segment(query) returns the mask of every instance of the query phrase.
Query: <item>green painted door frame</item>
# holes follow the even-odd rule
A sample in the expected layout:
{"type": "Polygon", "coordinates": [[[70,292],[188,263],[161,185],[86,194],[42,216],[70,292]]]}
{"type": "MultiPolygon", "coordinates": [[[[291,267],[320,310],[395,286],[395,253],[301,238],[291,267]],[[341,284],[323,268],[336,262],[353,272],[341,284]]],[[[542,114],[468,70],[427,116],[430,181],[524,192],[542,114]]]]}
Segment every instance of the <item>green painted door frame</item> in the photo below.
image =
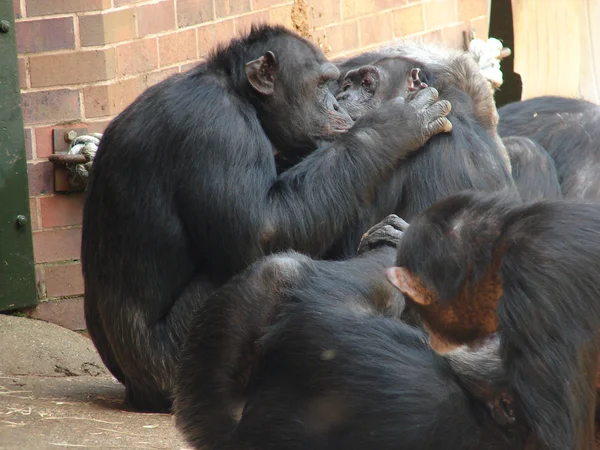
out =
{"type": "Polygon", "coordinates": [[[17,55],[13,5],[13,1],[0,1],[0,310],[11,310],[37,304],[37,297],[29,202],[26,156],[17,55]]]}

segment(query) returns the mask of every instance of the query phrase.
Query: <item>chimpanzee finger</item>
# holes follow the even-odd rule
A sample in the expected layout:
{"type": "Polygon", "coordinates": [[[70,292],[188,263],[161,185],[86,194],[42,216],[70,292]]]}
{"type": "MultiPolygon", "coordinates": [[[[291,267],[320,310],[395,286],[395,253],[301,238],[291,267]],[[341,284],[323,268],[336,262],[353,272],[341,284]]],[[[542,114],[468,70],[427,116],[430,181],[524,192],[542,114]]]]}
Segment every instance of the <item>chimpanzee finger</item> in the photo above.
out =
{"type": "Polygon", "coordinates": [[[408,103],[413,108],[418,111],[429,107],[435,103],[438,99],[439,94],[435,88],[431,87],[427,87],[416,94],[408,103]]]}
{"type": "Polygon", "coordinates": [[[442,117],[436,119],[428,124],[428,131],[433,135],[444,132],[448,132],[452,131],[452,124],[446,117],[442,117]]]}
{"type": "Polygon", "coordinates": [[[384,218],[381,222],[370,229],[367,233],[379,226],[386,225],[391,226],[400,231],[405,232],[409,226],[409,224],[401,218],[394,214],[391,214],[384,218]]]}
{"type": "Polygon", "coordinates": [[[359,254],[384,246],[390,246],[395,247],[400,241],[404,233],[404,232],[397,229],[390,225],[385,225],[364,234],[359,245],[358,252],[359,254]]]}

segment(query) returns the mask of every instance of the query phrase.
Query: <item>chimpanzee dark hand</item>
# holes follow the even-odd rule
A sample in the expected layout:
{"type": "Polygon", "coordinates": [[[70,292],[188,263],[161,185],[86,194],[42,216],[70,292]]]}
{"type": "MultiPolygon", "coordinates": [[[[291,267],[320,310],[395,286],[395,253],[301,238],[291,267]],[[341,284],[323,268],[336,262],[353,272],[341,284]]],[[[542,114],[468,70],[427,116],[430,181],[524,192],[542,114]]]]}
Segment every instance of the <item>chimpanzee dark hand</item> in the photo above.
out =
{"type": "Polygon", "coordinates": [[[384,145],[392,146],[395,158],[400,159],[419,149],[434,135],[452,130],[452,124],[446,117],[452,108],[448,100],[438,100],[438,93],[436,89],[431,87],[426,87],[418,92],[408,100],[398,97],[383,104],[378,108],[371,111],[357,121],[355,128],[369,127],[379,135],[384,145]]]}
{"type": "Polygon", "coordinates": [[[362,237],[358,250],[358,254],[360,254],[384,246],[389,246],[396,247],[400,241],[409,224],[397,216],[393,214],[388,216],[380,222],[369,229],[362,237]]]}

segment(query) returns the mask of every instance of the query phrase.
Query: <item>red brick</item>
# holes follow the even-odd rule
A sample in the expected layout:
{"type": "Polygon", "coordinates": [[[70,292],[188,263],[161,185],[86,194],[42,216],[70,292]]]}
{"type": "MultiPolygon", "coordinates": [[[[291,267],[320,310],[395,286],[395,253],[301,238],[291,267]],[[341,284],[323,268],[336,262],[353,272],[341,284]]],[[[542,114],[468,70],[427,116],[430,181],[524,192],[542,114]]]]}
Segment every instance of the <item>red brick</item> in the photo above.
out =
{"type": "Polygon", "coordinates": [[[177,67],[173,67],[156,71],[143,75],[142,79],[144,87],[149,87],[160,82],[169,77],[179,72],[179,67],[175,66],[177,67]]]}
{"type": "Polygon", "coordinates": [[[40,231],[33,233],[34,257],[36,263],[50,262],[72,260],[80,259],[81,233],[81,228],[72,228],[74,229],[50,230],[40,231]]]}
{"type": "Polygon", "coordinates": [[[111,7],[111,0],[27,0],[26,7],[28,17],[36,16],[77,12],[93,11],[106,9],[111,7]]]}
{"type": "Polygon", "coordinates": [[[22,14],[20,0],[13,0],[13,9],[15,18],[18,19],[22,17],[22,14]]]}
{"type": "Polygon", "coordinates": [[[127,44],[123,44],[117,47],[116,52],[116,72],[119,77],[124,76],[133,75],[150,71],[158,67],[158,61],[157,38],[151,38],[149,39],[138,40],[127,44]]]}
{"type": "Polygon", "coordinates": [[[442,37],[444,46],[460,50],[464,50],[464,42],[463,31],[468,29],[464,24],[460,24],[450,27],[446,27],[442,29],[442,37]]]}
{"type": "Polygon", "coordinates": [[[110,120],[101,120],[99,121],[89,122],[88,125],[88,132],[91,133],[103,133],[106,128],[110,122],[110,120]]]}
{"type": "Polygon", "coordinates": [[[293,0],[252,0],[252,10],[270,9],[276,6],[284,5],[292,7],[293,0]]]}
{"type": "Polygon", "coordinates": [[[113,116],[121,112],[127,106],[136,99],[139,94],[147,88],[143,77],[139,76],[138,77],[111,83],[106,85],[85,87],[83,91],[84,95],[85,116],[89,118],[113,116]]]}
{"type": "Polygon", "coordinates": [[[46,293],[48,297],[61,297],[77,295],[82,295],[84,292],[84,287],[81,264],[71,264],[51,266],[46,266],[44,271],[45,273],[45,279],[46,293]]]}
{"type": "Polygon", "coordinates": [[[167,30],[173,29],[176,25],[174,5],[174,0],[164,0],[156,3],[141,6],[137,8],[138,30],[139,36],[145,36],[167,30]]]}
{"type": "MultiPolygon", "coordinates": [[[[269,9],[269,22],[273,24],[279,24],[291,29],[293,29],[292,12],[292,5],[283,5],[285,6],[275,7],[269,9]]],[[[253,5],[255,9],[260,9],[256,7],[256,0],[254,0],[253,5]]]]}
{"type": "Polygon", "coordinates": [[[483,39],[487,39],[489,32],[489,18],[486,16],[481,18],[470,20],[470,28],[476,33],[476,37],[479,37],[483,39]]]}
{"type": "Polygon", "coordinates": [[[18,60],[19,80],[20,84],[20,88],[23,89],[27,88],[27,60],[28,59],[19,57],[18,60]]]}
{"type": "Polygon", "coordinates": [[[44,127],[40,128],[36,128],[35,131],[36,153],[36,158],[46,158],[50,155],[54,153],[53,148],[53,127],[44,127]]]}
{"type": "Polygon", "coordinates": [[[30,75],[32,87],[45,87],[86,83],[108,80],[114,78],[116,73],[115,52],[112,48],[101,50],[83,51],[56,55],[34,56],[30,57],[30,75]]]}
{"type": "Polygon", "coordinates": [[[130,5],[147,1],[148,0],[113,0],[114,4],[115,9],[116,8],[124,6],[130,5]]]}
{"type": "Polygon", "coordinates": [[[402,37],[421,32],[425,30],[423,6],[422,4],[418,4],[399,9],[393,12],[394,24],[394,35],[397,37],[402,37]]]}
{"type": "Polygon", "coordinates": [[[192,29],[184,31],[172,33],[159,38],[159,44],[160,66],[166,66],[185,61],[194,60],[198,58],[196,31],[197,30],[192,29]]]}
{"type": "Polygon", "coordinates": [[[234,19],[236,34],[243,34],[249,32],[250,28],[252,24],[257,24],[268,23],[269,19],[269,15],[268,11],[259,12],[253,13],[238,17],[234,19]]]}
{"type": "Polygon", "coordinates": [[[250,0],[215,0],[215,5],[216,15],[217,19],[240,14],[243,14],[251,11],[250,0]]]}
{"type": "Polygon", "coordinates": [[[311,7],[309,15],[309,24],[313,27],[327,26],[340,21],[341,17],[341,6],[339,1],[322,1],[320,2],[315,2],[311,7]]]}
{"type": "Polygon", "coordinates": [[[426,30],[434,30],[456,22],[456,17],[455,0],[431,0],[425,3],[424,2],[425,20],[426,30]]]}
{"type": "Polygon", "coordinates": [[[374,44],[387,42],[393,40],[393,34],[392,15],[388,13],[383,13],[359,20],[361,43],[362,46],[366,46],[374,44]]]}
{"type": "Polygon", "coordinates": [[[32,231],[38,231],[40,228],[37,205],[37,198],[30,198],[30,215],[32,231]]]}
{"type": "Polygon", "coordinates": [[[180,65],[180,72],[186,72],[191,69],[196,67],[202,60],[198,60],[198,61],[193,62],[180,65]]]}
{"type": "Polygon", "coordinates": [[[374,2],[376,10],[381,11],[386,9],[390,9],[405,5],[408,3],[408,0],[374,0],[374,2]]]}
{"type": "Polygon", "coordinates": [[[29,315],[32,318],[56,324],[75,331],[86,329],[83,306],[83,298],[74,298],[72,299],[65,299],[58,301],[41,302],[29,315]]]}
{"type": "Polygon", "coordinates": [[[234,27],[234,19],[224,21],[214,24],[198,27],[197,32],[199,56],[206,57],[208,53],[216,47],[219,42],[226,42],[235,36],[234,27]]]}
{"type": "Polygon", "coordinates": [[[359,45],[358,24],[357,20],[343,24],[334,26],[327,28],[327,33],[328,43],[331,48],[331,52],[335,53],[347,50],[357,49],[359,45]]]}
{"type": "Polygon", "coordinates": [[[79,94],[78,90],[62,89],[57,90],[22,93],[22,105],[24,121],[27,126],[36,123],[61,122],[78,119],[80,118],[80,105],[79,94]]]}
{"type": "Polygon", "coordinates": [[[76,193],[72,194],[62,194],[46,197],[39,198],[40,204],[42,227],[49,228],[81,224],[82,220],[82,214],[84,199],[84,193],[76,193]]]}
{"type": "Polygon", "coordinates": [[[457,4],[458,6],[458,21],[467,21],[473,18],[487,15],[487,10],[488,0],[459,0],[457,4]]]}
{"type": "Polygon", "coordinates": [[[137,36],[136,29],[135,8],[129,8],[120,10],[97,14],[82,16],[79,20],[80,26],[81,46],[96,46],[123,41],[135,38],[137,36]]]}
{"type": "Polygon", "coordinates": [[[50,18],[22,21],[16,23],[16,28],[17,50],[19,54],[28,53],[32,53],[75,48],[74,22],[72,17],[63,17],[59,18],[50,18]]]}
{"type": "Polygon", "coordinates": [[[24,128],[24,138],[26,154],[27,160],[32,160],[33,158],[33,136],[32,138],[33,133],[31,128],[24,128]]]}
{"type": "Polygon", "coordinates": [[[52,193],[54,183],[53,164],[47,160],[43,162],[35,163],[27,163],[28,174],[29,194],[31,196],[36,196],[42,194],[52,193]]]}
{"type": "MultiPolygon", "coordinates": [[[[176,0],[177,4],[177,25],[179,28],[202,23],[214,20],[215,17],[213,5],[213,0],[182,0],[176,0]]],[[[219,0],[214,0],[215,1],[221,1],[219,0]]]]}
{"type": "Polygon", "coordinates": [[[425,33],[419,36],[424,42],[434,44],[443,44],[443,37],[442,30],[435,30],[437,31],[433,31],[425,33]]]}

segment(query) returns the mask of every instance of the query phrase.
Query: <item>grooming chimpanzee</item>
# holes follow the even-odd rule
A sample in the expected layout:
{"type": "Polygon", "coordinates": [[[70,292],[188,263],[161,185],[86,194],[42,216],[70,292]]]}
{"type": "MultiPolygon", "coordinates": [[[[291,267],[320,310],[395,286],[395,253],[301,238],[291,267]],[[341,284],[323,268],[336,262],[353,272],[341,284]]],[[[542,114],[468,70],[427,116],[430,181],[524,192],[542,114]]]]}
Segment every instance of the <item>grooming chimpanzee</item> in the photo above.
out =
{"type": "Polygon", "coordinates": [[[523,205],[517,200],[502,196],[479,193],[464,193],[440,201],[414,220],[399,244],[396,267],[388,270],[388,278],[404,294],[408,308],[417,312],[429,333],[431,346],[441,353],[466,344],[475,347],[493,333],[500,332],[499,353],[502,357],[510,386],[533,434],[546,450],[589,450],[594,448],[594,417],[596,393],[595,387],[600,327],[600,205],[555,200],[523,205]]]}
{"type": "Polygon", "coordinates": [[[177,354],[194,308],[224,282],[265,254],[290,248],[315,256],[324,254],[371,202],[374,189],[392,175],[396,163],[421,147],[432,135],[452,129],[445,116],[451,107],[447,101],[437,101],[436,89],[427,89],[409,103],[392,101],[354,124],[326,87],[328,81],[338,78],[339,72],[314,45],[281,27],[253,27],[248,35],[218,49],[207,61],[188,72],[174,76],[148,89],[109,124],[102,138],[90,176],[83,220],[82,262],[85,285],[85,313],[88,330],[107,367],[127,387],[127,401],[139,410],[168,411],[177,354]],[[274,155],[303,155],[302,161],[280,174],[274,155]],[[317,142],[337,139],[317,150],[317,142]]]}
{"type": "Polygon", "coordinates": [[[193,448],[207,450],[275,449],[346,450],[362,449],[401,450],[522,449],[529,429],[520,416],[519,407],[505,383],[505,374],[493,340],[475,351],[460,349],[447,356],[436,355],[427,345],[425,333],[398,320],[404,300],[385,279],[384,268],[395,260],[397,243],[406,224],[393,215],[368,232],[362,243],[359,256],[347,261],[317,261],[296,253],[286,253],[266,257],[230,281],[197,311],[181,353],[174,408],[177,425],[193,448]]]}
{"type": "Polygon", "coordinates": [[[498,130],[502,137],[515,136],[527,137],[540,144],[548,153],[554,161],[564,197],[600,201],[600,152],[599,148],[600,136],[600,106],[580,99],[544,96],[506,105],[499,109],[500,118],[498,130]]]}
{"type": "Polygon", "coordinates": [[[450,53],[451,58],[440,56],[438,61],[434,62],[426,47],[422,45],[421,50],[427,65],[418,60],[419,53],[415,50],[415,59],[404,56],[372,54],[362,55],[339,64],[344,75],[337,84],[332,82],[330,89],[336,93],[341,106],[355,119],[370,111],[376,110],[387,100],[400,96],[409,98],[427,85],[433,86],[438,90],[440,98],[449,100],[453,108],[448,116],[453,126],[452,133],[436,135],[424,145],[423,150],[411,156],[396,172],[395,176],[379,185],[374,208],[368,210],[362,228],[346,233],[343,245],[348,250],[342,253],[346,256],[357,248],[357,241],[362,231],[390,213],[395,213],[408,221],[436,201],[450,194],[469,189],[494,192],[504,189],[516,189],[510,171],[510,163],[503,144],[496,132],[497,115],[491,85],[482,75],[478,66],[468,53],[450,53]]]}
{"type": "Polygon", "coordinates": [[[504,138],[503,141],[511,162],[512,175],[522,199],[526,201],[538,201],[544,199],[558,199],[562,198],[562,192],[556,171],[554,162],[547,152],[541,146],[530,139],[525,137],[514,136],[504,138]]]}

